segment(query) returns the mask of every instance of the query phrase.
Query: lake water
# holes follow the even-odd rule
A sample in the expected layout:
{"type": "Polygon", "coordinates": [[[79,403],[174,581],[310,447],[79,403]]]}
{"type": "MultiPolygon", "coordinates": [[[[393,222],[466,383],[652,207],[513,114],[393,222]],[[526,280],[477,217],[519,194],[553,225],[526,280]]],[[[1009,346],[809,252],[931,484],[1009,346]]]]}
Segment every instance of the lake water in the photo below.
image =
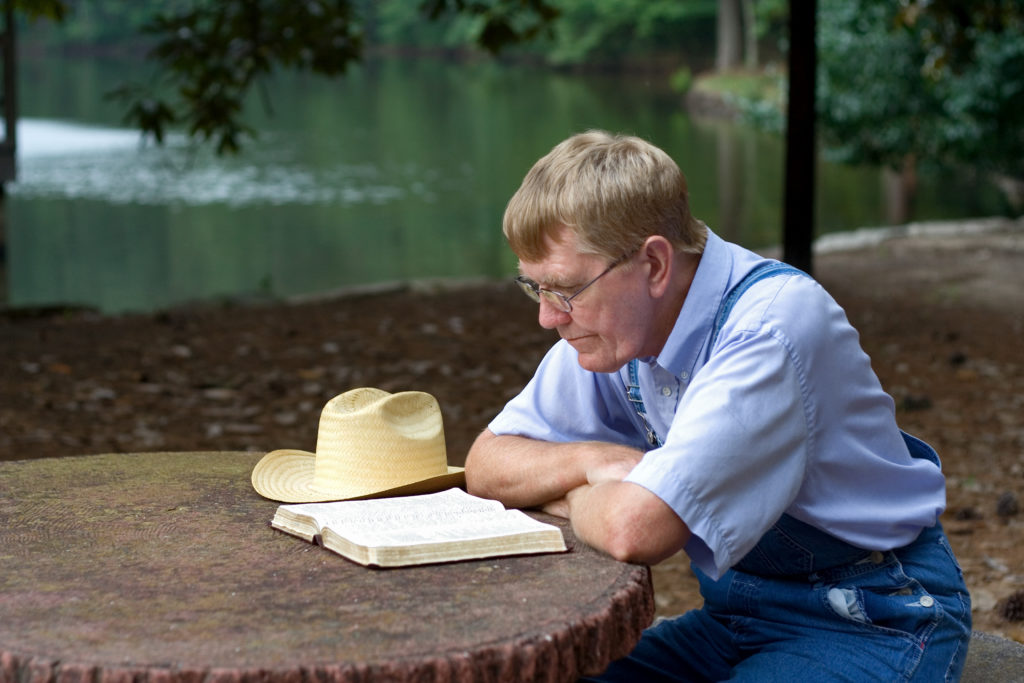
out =
{"type": "MultiPolygon", "coordinates": [[[[10,306],[78,304],[115,312],[157,309],[190,301],[245,297],[284,297],[376,283],[432,278],[502,277],[514,273],[515,262],[500,233],[501,211],[532,163],[565,136],[591,127],[638,134],[669,151],[687,174],[694,212],[721,235],[754,248],[779,243],[784,142],[778,137],[738,124],[689,118],[660,81],[634,76],[582,76],[482,63],[453,64],[430,60],[373,62],[336,81],[300,75],[278,76],[265,90],[271,113],[254,96],[247,119],[261,134],[236,157],[220,158],[175,136],[162,148],[141,144],[138,134],[119,125],[120,113],[102,94],[124,80],[147,77],[142,66],[130,62],[50,59],[22,62],[17,181],[6,188],[7,293],[10,306]]],[[[880,171],[822,163],[816,190],[819,234],[886,223],[886,205],[880,171]]],[[[999,213],[1002,202],[994,189],[949,177],[923,177],[917,218],[956,218],[999,213]]]]}

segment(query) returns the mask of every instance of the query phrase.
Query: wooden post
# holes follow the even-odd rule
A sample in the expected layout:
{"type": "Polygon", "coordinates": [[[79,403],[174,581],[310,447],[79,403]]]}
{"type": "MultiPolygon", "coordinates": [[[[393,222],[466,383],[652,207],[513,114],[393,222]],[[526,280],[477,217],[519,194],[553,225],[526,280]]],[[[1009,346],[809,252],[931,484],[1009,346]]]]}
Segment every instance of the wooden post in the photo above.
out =
{"type": "Polygon", "coordinates": [[[787,119],[784,204],[783,215],[783,261],[812,274],[812,247],[814,236],[815,194],[815,85],[817,57],[815,40],[816,28],[816,0],[790,0],[790,27],[789,84],[787,119]]]}

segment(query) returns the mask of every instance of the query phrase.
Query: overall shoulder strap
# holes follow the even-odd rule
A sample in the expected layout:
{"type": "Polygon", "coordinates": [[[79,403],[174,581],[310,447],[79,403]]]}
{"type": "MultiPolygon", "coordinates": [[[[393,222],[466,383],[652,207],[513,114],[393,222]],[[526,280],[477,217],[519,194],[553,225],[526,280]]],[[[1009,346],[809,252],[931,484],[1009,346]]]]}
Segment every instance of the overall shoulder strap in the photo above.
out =
{"type": "MultiPolygon", "coordinates": [[[[757,266],[748,273],[731,289],[723,300],[716,316],[708,346],[709,351],[714,344],[724,323],[731,312],[736,302],[752,285],[761,280],[778,275],[787,274],[806,275],[801,270],[782,262],[770,261],[757,266]]],[[[656,448],[664,444],[653,428],[649,421],[640,391],[638,377],[639,360],[633,358],[628,365],[628,374],[629,380],[626,386],[627,399],[633,406],[645,429],[648,442],[656,448]]]]}
{"type": "Polygon", "coordinates": [[[783,262],[771,261],[757,266],[745,275],[729,292],[724,299],[716,316],[708,346],[709,351],[714,344],[724,324],[738,299],[754,284],[764,279],[784,274],[807,275],[802,271],[783,262]]]}
{"type": "Polygon", "coordinates": [[[627,399],[633,406],[645,429],[647,441],[652,447],[661,447],[663,443],[648,419],[645,406],[640,391],[638,377],[638,369],[639,363],[638,359],[632,359],[628,365],[628,374],[629,380],[626,386],[626,391],[627,399]]]}

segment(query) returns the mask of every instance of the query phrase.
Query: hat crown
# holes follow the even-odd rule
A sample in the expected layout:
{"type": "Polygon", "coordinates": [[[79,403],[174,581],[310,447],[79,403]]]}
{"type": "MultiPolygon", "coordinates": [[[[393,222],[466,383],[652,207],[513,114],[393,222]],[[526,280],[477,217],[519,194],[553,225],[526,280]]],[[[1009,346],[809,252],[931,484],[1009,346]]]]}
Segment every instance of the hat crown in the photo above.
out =
{"type": "Polygon", "coordinates": [[[268,453],[254,466],[251,478],[254,489],[266,498],[289,503],[328,501],[387,495],[411,495],[465,485],[464,467],[448,466],[440,406],[432,395],[415,391],[393,394],[376,388],[360,388],[348,391],[328,401],[321,413],[316,452],[292,449],[279,449],[268,453]]]}
{"type": "Polygon", "coordinates": [[[447,461],[441,413],[436,399],[428,393],[412,391],[393,394],[374,388],[359,388],[340,395],[325,404],[319,423],[313,484],[316,488],[330,490],[341,486],[372,490],[382,490],[447,472],[447,461]]]}

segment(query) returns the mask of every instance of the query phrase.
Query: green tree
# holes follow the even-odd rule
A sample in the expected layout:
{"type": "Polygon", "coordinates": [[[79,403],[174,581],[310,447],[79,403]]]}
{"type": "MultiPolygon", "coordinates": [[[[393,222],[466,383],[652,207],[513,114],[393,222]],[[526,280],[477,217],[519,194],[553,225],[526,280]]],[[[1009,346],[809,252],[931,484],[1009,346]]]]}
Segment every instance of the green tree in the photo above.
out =
{"type": "Polygon", "coordinates": [[[717,71],[728,71],[742,67],[749,71],[756,70],[760,64],[760,52],[759,41],[768,37],[776,37],[785,33],[785,27],[780,25],[785,23],[788,18],[788,0],[717,0],[716,27],[716,55],[715,66],[717,71]]]}
{"type": "Polygon", "coordinates": [[[918,164],[963,165],[1024,179],[1024,29],[1024,5],[1018,0],[907,0],[897,3],[874,0],[821,0],[818,39],[819,59],[818,112],[824,141],[834,156],[846,162],[883,164],[900,172],[905,191],[912,196],[918,164]]]}
{"type": "Polygon", "coordinates": [[[577,0],[553,0],[559,12],[557,19],[552,21],[550,38],[536,42],[534,50],[539,51],[546,62],[558,66],[586,64],[619,65],[631,58],[651,59],[661,53],[683,54],[696,52],[690,48],[693,43],[711,42],[708,38],[714,28],[715,0],[577,0]]]}
{"type": "Polygon", "coordinates": [[[737,68],[743,64],[744,45],[745,47],[743,24],[743,6],[739,0],[718,0],[717,7],[716,36],[716,70],[723,71],[737,68]]]}
{"type": "Polygon", "coordinates": [[[925,53],[922,78],[933,84],[943,105],[945,124],[942,128],[941,153],[955,160],[968,162],[979,167],[1024,179],[1024,4],[1018,0],[975,0],[971,2],[936,0],[926,3],[919,0],[908,5],[899,18],[899,24],[915,38],[925,53]]]}

